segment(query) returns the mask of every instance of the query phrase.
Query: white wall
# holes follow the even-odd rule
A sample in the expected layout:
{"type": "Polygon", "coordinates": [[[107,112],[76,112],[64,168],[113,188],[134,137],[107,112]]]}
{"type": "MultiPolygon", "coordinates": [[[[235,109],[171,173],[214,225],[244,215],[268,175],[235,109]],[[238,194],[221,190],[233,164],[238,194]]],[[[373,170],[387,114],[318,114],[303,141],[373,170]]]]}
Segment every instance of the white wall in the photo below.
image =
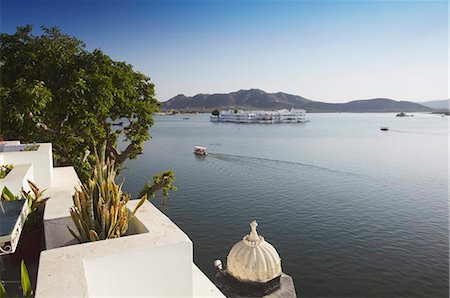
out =
{"type": "Polygon", "coordinates": [[[147,297],[151,296],[156,297],[192,297],[193,293],[192,270],[192,242],[180,242],[178,243],[164,246],[150,247],[138,251],[124,249],[123,252],[116,254],[110,254],[84,259],[84,265],[85,275],[89,296],[92,297],[100,296],[107,297],[147,297]],[[118,282],[110,282],[115,280],[118,282]]]}
{"type": "Polygon", "coordinates": [[[34,181],[33,164],[16,164],[12,170],[7,174],[5,178],[0,179],[0,194],[5,186],[15,195],[19,195],[23,187],[24,191],[30,191],[30,188],[28,184],[27,180],[34,181]]]}
{"type": "MultiPolygon", "coordinates": [[[[154,206],[146,201],[137,212],[135,220],[138,225],[137,231],[146,231],[142,233],[112,239],[73,245],[47,250],[41,253],[36,292],[36,297],[69,295],[74,296],[118,296],[193,297],[193,249],[191,240],[171,221],[154,206]],[[117,283],[111,282],[113,276],[117,277],[117,283]],[[106,288],[105,284],[112,288],[106,288]]],[[[70,220],[68,208],[64,210],[59,218],[55,216],[49,223],[49,216],[44,221],[46,243],[51,242],[67,243],[68,226],[55,224],[70,220]],[[49,224],[53,230],[59,228],[57,233],[47,234],[49,224]],[[63,240],[54,241],[50,238],[63,236],[63,240]]],[[[134,200],[128,203],[129,210],[133,210],[138,201],[134,200]]],[[[56,200],[50,199],[47,204],[57,204],[56,200]]],[[[68,200],[72,197],[60,197],[61,200],[68,200]]]]}
{"type": "Polygon", "coordinates": [[[6,144],[3,148],[4,152],[0,152],[0,155],[2,160],[2,164],[11,164],[15,165],[26,164],[33,164],[34,180],[38,187],[43,189],[52,187],[53,177],[53,170],[52,147],[50,143],[41,143],[36,151],[8,151],[13,149],[11,148],[16,148],[21,145],[13,144],[6,144]],[[11,147],[8,149],[6,148],[11,147]]]}

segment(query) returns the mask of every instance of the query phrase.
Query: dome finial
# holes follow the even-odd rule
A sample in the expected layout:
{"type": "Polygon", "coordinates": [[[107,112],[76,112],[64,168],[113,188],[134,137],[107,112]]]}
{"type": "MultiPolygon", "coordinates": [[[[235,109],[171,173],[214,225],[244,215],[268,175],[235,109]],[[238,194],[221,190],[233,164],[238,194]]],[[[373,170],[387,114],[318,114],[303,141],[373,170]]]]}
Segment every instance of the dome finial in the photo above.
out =
{"type": "Polygon", "coordinates": [[[251,241],[258,241],[259,239],[258,234],[256,230],[258,224],[255,219],[250,223],[251,231],[247,239],[251,241]]]}
{"type": "Polygon", "coordinates": [[[242,240],[234,245],[230,251],[227,258],[227,270],[229,274],[240,281],[261,282],[265,283],[277,277],[281,276],[281,260],[275,248],[269,243],[265,241],[264,237],[258,235],[257,230],[258,223],[254,219],[250,224],[251,230],[249,234],[245,236],[242,240]]]}

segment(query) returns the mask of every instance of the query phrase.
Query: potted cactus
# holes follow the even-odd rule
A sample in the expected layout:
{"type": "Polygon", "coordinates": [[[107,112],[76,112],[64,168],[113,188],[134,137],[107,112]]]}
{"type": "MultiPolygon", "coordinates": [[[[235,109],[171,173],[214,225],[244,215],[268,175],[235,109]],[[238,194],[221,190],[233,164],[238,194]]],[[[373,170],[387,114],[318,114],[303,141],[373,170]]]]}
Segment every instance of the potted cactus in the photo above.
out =
{"type": "Polygon", "coordinates": [[[74,206],[70,210],[71,217],[78,233],[69,228],[70,233],[81,243],[121,237],[126,234],[130,220],[146,200],[152,197],[158,190],[162,190],[166,198],[169,190],[177,190],[172,184],[174,179],[173,172],[169,171],[154,177],[153,184],[148,183],[140,194],[139,202],[132,212],[127,207],[127,203],[132,197],[122,190],[124,180],[117,184],[117,169],[113,160],[106,156],[106,145],[104,145],[99,153],[95,150],[95,162],[92,167],[91,177],[77,189],[73,197],[74,206]]]}

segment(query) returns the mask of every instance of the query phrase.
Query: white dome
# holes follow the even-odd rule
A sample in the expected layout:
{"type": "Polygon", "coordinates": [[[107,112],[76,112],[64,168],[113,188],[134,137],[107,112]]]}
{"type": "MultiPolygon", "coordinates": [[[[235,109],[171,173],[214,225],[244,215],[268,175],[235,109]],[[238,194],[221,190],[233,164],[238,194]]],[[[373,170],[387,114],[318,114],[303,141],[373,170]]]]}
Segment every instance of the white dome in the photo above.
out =
{"type": "Polygon", "coordinates": [[[250,224],[251,228],[250,235],[246,235],[242,240],[234,245],[230,251],[227,258],[227,272],[240,281],[253,282],[266,282],[282,274],[281,264],[281,260],[275,248],[269,243],[265,241],[263,237],[258,235],[256,231],[257,224],[255,220],[250,224]]]}

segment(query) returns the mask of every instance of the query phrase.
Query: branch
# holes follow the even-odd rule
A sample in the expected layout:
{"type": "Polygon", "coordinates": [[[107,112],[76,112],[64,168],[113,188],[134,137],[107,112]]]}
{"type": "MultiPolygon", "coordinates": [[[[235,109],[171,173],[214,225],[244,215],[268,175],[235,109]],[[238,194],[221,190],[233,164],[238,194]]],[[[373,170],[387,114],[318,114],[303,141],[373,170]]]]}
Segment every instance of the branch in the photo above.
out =
{"type": "Polygon", "coordinates": [[[121,165],[134,151],[135,149],[135,144],[132,142],[127,146],[125,150],[123,150],[120,154],[117,149],[117,148],[112,145],[112,144],[108,142],[108,147],[109,151],[113,156],[116,167],[117,166],[121,165]]]}
{"type": "Polygon", "coordinates": [[[69,118],[69,114],[67,112],[65,117],[60,124],[60,130],[62,128],[69,118]]]}
{"type": "Polygon", "coordinates": [[[175,178],[173,171],[165,171],[159,176],[157,175],[153,177],[153,185],[149,180],[146,184],[142,190],[139,195],[141,197],[145,195],[149,198],[153,197],[155,193],[162,189],[164,197],[168,197],[168,191],[171,190],[176,191],[176,187],[172,185],[173,182],[175,178]]]}
{"type": "Polygon", "coordinates": [[[44,130],[53,134],[60,134],[60,132],[54,129],[50,128],[45,124],[41,122],[37,122],[39,123],[36,123],[36,126],[43,129],[44,130]]]}
{"type": "MultiPolygon", "coordinates": [[[[37,122],[36,125],[37,127],[42,129],[47,132],[49,132],[53,134],[60,134],[60,131],[50,128],[44,123],[42,122],[37,122]]],[[[30,112],[28,116],[33,122],[33,113],[30,112]]]]}

